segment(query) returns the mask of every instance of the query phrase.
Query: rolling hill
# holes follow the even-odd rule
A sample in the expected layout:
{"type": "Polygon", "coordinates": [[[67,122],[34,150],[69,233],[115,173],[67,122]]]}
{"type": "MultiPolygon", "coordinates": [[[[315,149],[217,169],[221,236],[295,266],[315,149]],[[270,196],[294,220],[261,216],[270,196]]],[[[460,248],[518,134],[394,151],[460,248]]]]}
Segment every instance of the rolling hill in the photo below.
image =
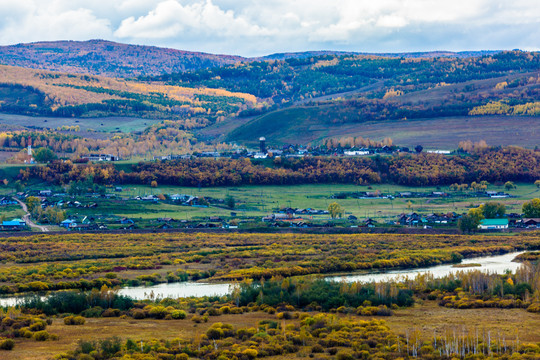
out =
{"type": "Polygon", "coordinates": [[[198,118],[203,123],[236,113],[241,109],[256,104],[257,100],[254,95],[243,93],[234,93],[226,90],[203,87],[194,88],[105,77],[55,72],[0,65],[0,112],[24,115],[66,117],[134,116],[150,118],[164,118],[173,119],[198,118]]]}
{"type": "MultiPolygon", "coordinates": [[[[15,45],[0,48],[0,62],[18,63],[23,67],[0,65],[0,112],[22,115],[67,119],[57,122],[63,126],[90,117],[176,120],[175,127],[196,132],[199,141],[253,143],[260,136],[266,136],[270,143],[278,144],[323,142],[327,139],[355,136],[369,137],[376,141],[390,136],[400,144],[409,146],[419,143],[455,147],[460,140],[485,140],[494,145],[516,144],[535,147],[540,114],[540,53],[516,51],[487,51],[455,53],[442,51],[402,54],[367,54],[326,51],[276,54],[256,59],[196,53],[152,47],[120,44],[99,40],[83,42],[53,42],[15,45]],[[60,72],[33,68],[57,68],[60,72]]],[[[17,116],[4,123],[17,127],[17,116]]],[[[138,130],[145,121],[136,120],[138,130]]]]}
{"type": "Polygon", "coordinates": [[[498,51],[456,52],[441,51],[433,52],[401,53],[373,54],[356,52],[330,51],[312,51],[272,54],[257,58],[249,58],[231,55],[224,55],[195,52],[151,46],[125,44],[103,40],[91,40],[87,41],[60,41],[28,43],[5,46],[0,46],[0,64],[30,68],[72,73],[80,73],[113,77],[121,77],[128,78],[140,76],[149,76],[173,73],[180,73],[218,67],[243,62],[310,58],[326,55],[338,56],[349,55],[374,55],[392,57],[418,58],[441,57],[469,57],[495,54],[498,51]]]}
{"type": "Polygon", "coordinates": [[[157,75],[166,73],[179,72],[209,68],[245,61],[244,57],[225,55],[218,55],[149,46],[124,44],[102,40],[90,40],[88,41],[67,41],[41,42],[4,46],[0,46],[0,64],[29,68],[74,73],[80,73],[113,77],[136,77],[142,75],[157,75]]]}

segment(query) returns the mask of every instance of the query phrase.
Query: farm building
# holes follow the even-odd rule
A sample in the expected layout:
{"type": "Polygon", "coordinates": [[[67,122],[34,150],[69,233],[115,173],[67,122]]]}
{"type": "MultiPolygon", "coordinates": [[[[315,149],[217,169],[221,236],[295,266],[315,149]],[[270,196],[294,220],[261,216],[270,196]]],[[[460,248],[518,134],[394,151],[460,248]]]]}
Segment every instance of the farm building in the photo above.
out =
{"type": "Polygon", "coordinates": [[[483,219],[478,227],[479,229],[486,230],[493,230],[508,229],[508,225],[509,223],[508,219],[483,219]]]}

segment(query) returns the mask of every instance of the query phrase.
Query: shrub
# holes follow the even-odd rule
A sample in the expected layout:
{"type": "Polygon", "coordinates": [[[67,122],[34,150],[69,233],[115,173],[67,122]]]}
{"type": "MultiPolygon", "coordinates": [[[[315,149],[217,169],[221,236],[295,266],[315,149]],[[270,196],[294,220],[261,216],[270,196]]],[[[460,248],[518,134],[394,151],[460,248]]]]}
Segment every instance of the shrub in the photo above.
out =
{"type": "Polygon", "coordinates": [[[184,319],[186,318],[186,314],[185,311],[181,310],[175,310],[171,312],[171,315],[173,319],[184,319]]]}
{"type": "Polygon", "coordinates": [[[191,318],[191,322],[192,321],[196,323],[200,323],[203,322],[203,318],[201,316],[195,315],[191,318]]]}
{"type": "Polygon", "coordinates": [[[100,345],[102,353],[107,357],[112,357],[117,353],[121,351],[122,346],[120,338],[116,337],[113,337],[100,341],[100,345]]]}
{"type": "Polygon", "coordinates": [[[98,306],[96,306],[85,310],[80,314],[86,318],[96,318],[101,317],[103,312],[104,312],[103,308],[98,306]]]}
{"type": "Polygon", "coordinates": [[[36,341],[45,341],[49,339],[50,335],[47,331],[43,330],[44,331],[39,331],[35,333],[34,334],[33,336],[36,341]]]}
{"type": "Polygon", "coordinates": [[[41,320],[37,320],[36,322],[31,325],[30,324],[29,330],[34,332],[37,331],[45,330],[45,329],[47,325],[45,321],[41,320]]]}
{"type": "Polygon", "coordinates": [[[540,313],[540,302],[533,302],[527,309],[528,312],[539,313],[540,313]]]}
{"type": "Polygon", "coordinates": [[[108,308],[110,309],[106,309],[101,315],[103,317],[116,317],[120,316],[121,313],[120,310],[116,309],[114,309],[108,308]]]}
{"type": "Polygon", "coordinates": [[[182,354],[177,354],[176,356],[176,360],[188,360],[189,358],[189,356],[185,353],[180,353],[182,354]]]}
{"type": "Polygon", "coordinates": [[[330,355],[336,355],[338,351],[338,349],[333,347],[332,348],[328,348],[327,351],[330,355]]]}
{"type": "Polygon", "coordinates": [[[146,316],[146,314],[144,310],[138,309],[136,309],[132,311],[132,314],[131,314],[134,319],[144,319],[146,316]]]}
{"type": "Polygon", "coordinates": [[[206,335],[209,339],[215,340],[220,339],[224,336],[224,334],[222,330],[218,328],[211,327],[211,328],[207,330],[206,335]]]}
{"type": "Polygon", "coordinates": [[[149,312],[149,316],[158,319],[163,319],[168,313],[167,309],[165,307],[161,306],[158,306],[151,308],[149,312]]]}
{"type": "Polygon", "coordinates": [[[209,308],[207,312],[209,316],[217,316],[221,315],[221,314],[220,310],[212,307],[213,308],[209,308]]]}
{"type": "Polygon", "coordinates": [[[242,351],[242,355],[243,355],[249,359],[255,359],[258,355],[258,351],[254,349],[244,349],[246,350],[242,351]]]}
{"type": "Polygon", "coordinates": [[[10,339],[4,339],[0,340],[0,350],[11,350],[14,348],[15,344],[14,340],[10,339]]]}
{"type": "Polygon", "coordinates": [[[80,349],[80,352],[86,354],[88,354],[96,350],[96,343],[92,341],[80,340],[79,339],[78,345],[78,349],[80,349]]]}
{"type": "Polygon", "coordinates": [[[354,360],[354,357],[352,353],[347,351],[341,351],[337,353],[336,358],[338,360],[354,360]]]}
{"type": "Polygon", "coordinates": [[[85,318],[81,316],[69,316],[64,318],[64,324],[67,325],[84,325],[85,323],[85,318]]]}
{"type": "Polygon", "coordinates": [[[289,312],[281,312],[276,314],[277,319],[291,319],[292,317],[291,313],[289,312]]]}

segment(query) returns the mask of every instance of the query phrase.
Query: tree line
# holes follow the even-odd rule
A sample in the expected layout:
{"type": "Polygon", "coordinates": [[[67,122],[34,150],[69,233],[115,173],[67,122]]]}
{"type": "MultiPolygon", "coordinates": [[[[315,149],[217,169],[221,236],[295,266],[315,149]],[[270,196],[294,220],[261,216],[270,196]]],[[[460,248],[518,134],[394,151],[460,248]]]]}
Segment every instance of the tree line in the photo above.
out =
{"type": "Polygon", "coordinates": [[[308,157],[291,159],[281,158],[266,161],[245,159],[204,159],[144,162],[133,165],[129,170],[119,170],[112,164],[74,164],[67,162],[56,162],[40,167],[32,167],[21,170],[20,176],[21,180],[36,178],[57,184],[67,184],[71,181],[84,181],[91,177],[97,184],[150,184],[154,181],[163,185],[194,186],[281,185],[294,184],[335,183],[358,184],[391,183],[412,186],[446,185],[486,181],[491,182],[504,182],[508,181],[533,182],[540,179],[540,152],[514,147],[480,151],[471,155],[446,156],[438,154],[400,154],[388,157],[378,156],[367,158],[346,158],[308,157]]]}

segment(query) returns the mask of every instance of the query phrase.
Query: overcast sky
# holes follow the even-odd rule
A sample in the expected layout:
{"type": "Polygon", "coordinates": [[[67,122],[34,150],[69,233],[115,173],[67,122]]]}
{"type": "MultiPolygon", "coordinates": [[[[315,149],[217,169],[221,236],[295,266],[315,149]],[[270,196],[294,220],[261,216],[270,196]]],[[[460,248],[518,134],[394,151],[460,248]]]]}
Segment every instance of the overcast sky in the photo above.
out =
{"type": "Polygon", "coordinates": [[[0,45],[47,40],[75,40],[104,39],[126,43],[163,46],[179,49],[250,56],[264,55],[277,52],[316,50],[341,50],[367,52],[403,52],[407,51],[513,49],[536,50],[540,49],[540,0],[261,0],[0,0],[0,45]]]}

